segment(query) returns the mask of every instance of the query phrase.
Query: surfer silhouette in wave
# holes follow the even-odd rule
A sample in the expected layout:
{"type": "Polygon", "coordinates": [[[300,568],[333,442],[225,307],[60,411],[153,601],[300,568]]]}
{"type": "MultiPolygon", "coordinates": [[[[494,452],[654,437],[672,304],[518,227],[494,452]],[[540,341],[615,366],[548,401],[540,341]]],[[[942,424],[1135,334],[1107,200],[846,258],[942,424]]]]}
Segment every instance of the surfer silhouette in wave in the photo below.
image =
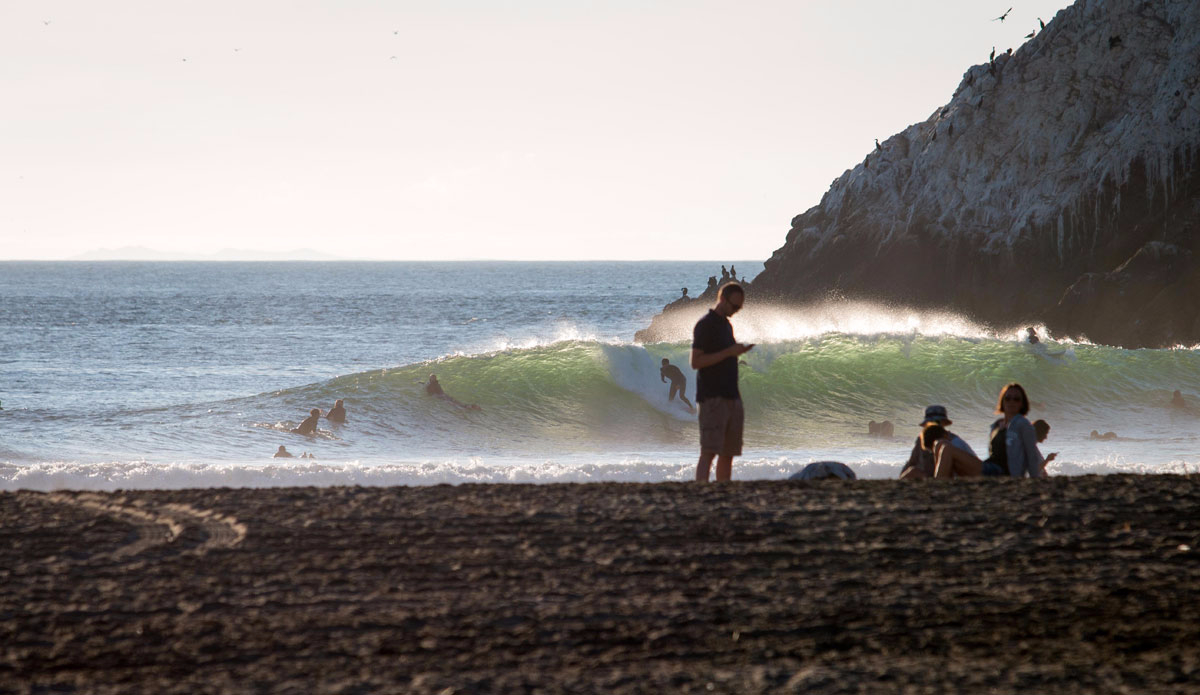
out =
{"type": "Polygon", "coordinates": [[[669,378],[671,383],[668,401],[674,401],[677,394],[689,412],[695,412],[694,407],[685,395],[686,387],[686,378],[680,369],[676,366],[671,364],[667,358],[663,358],[661,362],[660,375],[660,380],[665,384],[669,378]]]}
{"type": "Polygon", "coordinates": [[[1058,350],[1049,350],[1046,344],[1041,341],[1034,327],[1028,327],[1026,330],[1026,336],[1025,341],[1031,354],[1044,360],[1056,364],[1064,364],[1073,361],[1075,356],[1073,350],[1064,349],[1058,350]]]}
{"type": "Polygon", "coordinates": [[[1169,406],[1173,410],[1194,415],[1200,414],[1196,407],[1189,404],[1180,390],[1174,390],[1169,406]]]}
{"type": "Polygon", "coordinates": [[[476,404],[466,404],[446,394],[437,378],[435,374],[430,374],[429,380],[424,386],[426,394],[449,402],[463,409],[481,411],[481,407],[476,404]]]}

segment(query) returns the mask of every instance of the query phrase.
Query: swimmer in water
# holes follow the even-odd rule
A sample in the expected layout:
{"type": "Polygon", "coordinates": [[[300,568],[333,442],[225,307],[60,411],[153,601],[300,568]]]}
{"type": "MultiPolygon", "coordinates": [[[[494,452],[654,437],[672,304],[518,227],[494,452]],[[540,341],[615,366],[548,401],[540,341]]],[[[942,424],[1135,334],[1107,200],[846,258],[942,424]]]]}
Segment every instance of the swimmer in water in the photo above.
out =
{"type": "Polygon", "coordinates": [[[329,410],[325,417],[330,422],[338,424],[344,424],[346,420],[346,411],[342,399],[337,399],[334,406],[329,410]]]}
{"type": "Polygon", "coordinates": [[[277,451],[272,458],[295,458],[291,453],[287,451],[284,445],[280,445],[277,451]]]}
{"type": "Polygon", "coordinates": [[[315,408],[310,411],[310,416],[307,418],[290,432],[308,436],[315,435],[317,428],[317,424],[321,415],[320,410],[315,408]]]}

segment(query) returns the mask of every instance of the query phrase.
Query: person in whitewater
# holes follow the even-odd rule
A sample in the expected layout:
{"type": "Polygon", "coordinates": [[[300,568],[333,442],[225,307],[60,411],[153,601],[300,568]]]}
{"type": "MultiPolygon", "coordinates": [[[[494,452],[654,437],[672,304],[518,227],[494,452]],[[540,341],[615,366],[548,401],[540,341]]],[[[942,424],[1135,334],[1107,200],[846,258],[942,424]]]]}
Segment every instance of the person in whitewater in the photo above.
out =
{"type": "Polygon", "coordinates": [[[273,456],[273,458],[294,458],[293,454],[287,451],[284,445],[280,445],[278,449],[273,456]]]}
{"type": "Polygon", "coordinates": [[[481,407],[476,404],[466,404],[452,397],[445,393],[435,374],[430,374],[429,380],[424,386],[427,395],[447,401],[461,408],[472,410],[481,410],[481,407]]]}
{"type": "Polygon", "coordinates": [[[669,377],[671,383],[669,395],[669,401],[673,401],[677,394],[690,412],[694,412],[694,407],[691,402],[687,399],[685,394],[686,388],[686,377],[677,366],[670,364],[668,358],[663,358],[661,362],[660,375],[660,379],[662,383],[666,383],[669,377]]]}
{"type": "Polygon", "coordinates": [[[310,416],[303,421],[295,428],[290,432],[309,436],[315,435],[317,430],[317,426],[321,413],[319,409],[314,408],[310,412],[310,416]]]}
{"type": "MultiPolygon", "coordinates": [[[[1029,353],[1038,358],[1054,364],[1063,364],[1074,360],[1074,352],[1069,349],[1062,349],[1050,350],[1047,343],[1042,342],[1034,327],[1027,327],[1025,341],[1029,353]]],[[[1035,407],[1044,407],[1044,404],[1030,403],[1035,407]]]]}
{"type": "Polygon", "coordinates": [[[717,458],[716,481],[731,481],[732,459],[742,453],[744,410],[738,387],[738,357],[752,349],[753,344],[736,343],[729,318],[742,308],[745,298],[742,286],[734,282],[720,287],[716,304],[694,327],[690,366],[697,371],[696,401],[699,407],[700,446],[701,450],[696,472],[696,482],[707,482],[713,458],[717,458]]]}
{"type": "MultiPolygon", "coordinates": [[[[900,479],[913,479],[932,478],[935,474],[935,453],[933,449],[923,445],[922,437],[918,435],[908,460],[900,474],[900,479]]],[[[941,405],[930,405],[925,409],[923,421],[919,424],[923,428],[936,424],[944,428],[952,424],[945,407],[941,405]]],[[[975,452],[961,437],[947,430],[945,438],[952,446],[965,452],[976,458],[975,452]]]]}
{"type": "Polygon", "coordinates": [[[1180,390],[1175,390],[1172,395],[1172,399],[1169,405],[1171,409],[1193,414],[1197,414],[1197,409],[1187,403],[1185,398],[1180,390]]]}
{"type": "Polygon", "coordinates": [[[325,417],[330,422],[338,424],[344,424],[346,421],[346,411],[344,405],[343,399],[337,399],[334,406],[329,410],[325,417]]]}

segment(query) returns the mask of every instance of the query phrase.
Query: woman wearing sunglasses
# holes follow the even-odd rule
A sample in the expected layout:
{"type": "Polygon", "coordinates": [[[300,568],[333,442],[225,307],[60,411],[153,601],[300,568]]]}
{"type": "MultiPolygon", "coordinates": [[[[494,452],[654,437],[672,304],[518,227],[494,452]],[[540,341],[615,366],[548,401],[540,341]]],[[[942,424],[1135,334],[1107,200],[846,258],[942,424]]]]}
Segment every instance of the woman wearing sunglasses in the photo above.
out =
{"type": "MultiPolygon", "coordinates": [[[[992,425],[993,437],[989,449],[998,458],[998,444],[995,440],[1000,428],[1004,428],[1004,458],[1003,463],[1007,463],[1007,473],[1013,477],[1046,477],[1044,466],[1044,459],[1037,446],[1037,435],[1033,426],[1026,417],[1030,407],[1028,397],[1023,387],[1016,382],[1007,384],[1001,391],[997,404],[996,412],[1004,415],[992,425]]],[[[990,456],[988,462],[998,466],[1001,462],[990,456]]],[[[985,475],[997,473],[984,470],[985,475]]]]}

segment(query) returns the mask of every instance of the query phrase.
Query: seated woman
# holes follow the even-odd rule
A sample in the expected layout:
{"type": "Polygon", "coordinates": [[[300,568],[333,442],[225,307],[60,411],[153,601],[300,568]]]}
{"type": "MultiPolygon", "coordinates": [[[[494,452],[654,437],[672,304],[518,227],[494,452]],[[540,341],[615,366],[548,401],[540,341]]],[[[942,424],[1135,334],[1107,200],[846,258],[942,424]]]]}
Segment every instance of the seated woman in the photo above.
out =
{"type": "Polygon", "coordinates": [[[935,465],[934,478],[977,477],[982,476],[983,462],[972,454],[950,444],[951,435],[942,425],[930,424],[921,433],[922,448],[933,452],[935,465]]]}
{"type": "Polygon", "coordinates": [[[1047,477],[1044,467],[1045,460],[1037,446],[1037,437],[1033,425],[1026,417],[1030,408],[1030,401],[1024,389],[1020,384],[1014,382],[1006,385],[1001,389],[996,411],[1003,415],[1002,420],[1006,429],[1005,438],[1007,469],[1011,477],[1047,477]]]}

